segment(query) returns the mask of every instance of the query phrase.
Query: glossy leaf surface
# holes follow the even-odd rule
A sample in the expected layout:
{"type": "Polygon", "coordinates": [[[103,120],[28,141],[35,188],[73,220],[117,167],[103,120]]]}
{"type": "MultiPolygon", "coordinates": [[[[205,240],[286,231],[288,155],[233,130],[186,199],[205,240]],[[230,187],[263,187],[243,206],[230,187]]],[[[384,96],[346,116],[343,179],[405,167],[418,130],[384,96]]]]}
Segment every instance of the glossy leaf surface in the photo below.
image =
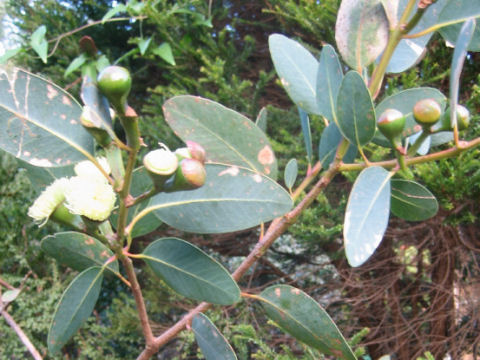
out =
{"type": "Polygon", "coordinates": [[[398,179],[391,179],[391,212],[396,216],[409,221],[420,221],[428,219],[434,216],[438,210],[438,203],[434,195],[425,187],[413,181],[398,179]]]}
{"type": "MultiPolygon", "coordinates": [[[[396,48],[390,61],[387,67],[387,72],[392,73],[401,73],[412,67],[419,62],[426,50],[425,48],[433,34],[433,32],[417,38],[409,39],[402,39],[396,48]]],[[[430,5],[418,23],[409,33],[412,34],[418,33],[432,26],[437,22],[439,15],[448,0],[437,0],[437,2],[430,5]]],[[[399,21],[403,13],[408,2],[408,0],[400,0],[398,6],[398,10],[396,14],[396,21],[399,21]]]]}
{"type": "Polygon", "coordinates": [[[467,19],[480,17],[480,1],[462,0],[449,0],[443,8],[439,16],[437,23],[438,26],[444,26],[449,25],[455,23],[460,23],[466,21],[467,19]]]}
{"type": "Polygon", "coordinates": [[[292,200],[286,190],[269,178],[247,169],[236,166],[229,166],[221,164],[206,164],[207,176],[205,185],[198,189],[190,191],[182,191],[171,193],[160,193],[152,198],[149,206],[145,211],[156,211],[157,216],[168,225],[184,231],[200,233],[218,233],[236,231],[255,226],[263,222],[269,221],[288,212],[292,206],[292,200]]]}
{"type": "Polygon", "coordinates": [[[41,78],[19,69],[7,70],[0,69],[0,124],[4,130],[0,134],[0,148],[25,161],[35,166],[48,167],[63,166],[83,160],[93,151],[93,139],[80,124],[81,107],[74,98],[57,86],[41,78]]]}
{"type": "Polygon", "coordinates": [[[294,184],[298,174],[298,164],[296,159],[290,159],[286,166],[285,170],[284,179],[286,187],[291,190],[294,184]]]}
{"type": "MultiPolygon", "coordinates": [[[[443,28],[439,31],[446,41],[452,44],[455,44],[458,38],[461,29],[464,23],[459,23],[449,26],[443,28]]],[[[480,52],[480,26],[478,26],[479,21],[478,18],[476,20],[477,24],[468,48],[469,51],[480,52]]],[[[0,62],[1,64],[1,59],[0,62]]]]}
{"type": "Polygon", "coordinates": [[[192,329],[195,335],[195,339],[203,354],[206,360],[236,360],[237,358],[231,346],[225,338],[207,316],[202,313],[199,313],[193,317],[192,324],[192,329]]]}
{"type": "Polygon", "coordinates": [[[286,285],[276,285],[266,289],[260,294],[261,302],[269,318],[273,320],[277,325],[285,331],[304,343],[319,350],[326,355],[332,355],[340,359],[355,360],[356,358],[349,346],[335,324],[330,317],[320,305],[313,299],[299,289],[286,285]]]}
{"type": "Polygon", "coordinates": [[[51,354],[56,354],[68,341],[85,322],[92,312],[99,295],[103,278],[102,269],[98,267],[93,267],[87,269],[78,275],[70,284],[63,294],[57,307],[55,313],[48,335],[48,349],[51,354]]]}
{"type": "Polygon", "coordinates": [[[454,51],[450,75],[450,116],[452,127],[457,124],[457,108],[460,86],[460,79],[465,59],[467,55],[467,50],[473,35],[476,25],[475,19],[470,19],[464,23],[460,31],[459,36],[456,42],[456,46],[454,51]]]}
{"type": "Polygon", "coordinates": [[[318,109],[316,101],[316,77],[318,69],[318,62],[310,52],[299,43],[284,36],[279,34],[274,34],[269,36],[269,48],[274,66],[282,84],[290,97],[294,103],[309,113],[318,114],[318,109]]]}
{"type": "Polygon", "coordinates": [[[338,93],[343,77],[343,71],[339,60],[334,48],[330,45],[325,45],[322,50],[317,74],[316,89],[316,99],[319,112],[322,115],[330,121],[337,122],[336,115],[336,106],[338,93]]]}
{"type": "Polygon", "coordinates": [[[105,96],[101,94],[97,86],[95,81],[86,76],[83,81],[80,95],[84,105],[89,107],[92,111],[91,113],[92,117],[90,120],[94,123],[96,127],[105,129],[111,136],[112,138],[116,137],[113,131],[113,127],[112,120],[110,114],[110,106],[108,101],[105,96]]]}
{"type": "Polygon", "coordinates": [[[163,107],[166,120],[169,125],[182,140],[191,140],[197,142],[205,148],[207,161],[218,162],[231,165],[237,165],[261,172],[275,179],[277,175],[277,161],[266,135],[250,120],[244,116],[213,101],[199,97],[189,96],[178,96],[166,101],[163,107]]]}
{"type": "MultiPolygon", "coordinates": [[[[380,115],[387,109],[395,109],[403,113],[406,118],[406,124],[403,133],[403,137],[408,137],[421,130],[421,128],[415,121],[413,115],[413,107],[419,100],[431,98],[437,101],[441,106],[444,111],[446,104],[446,97],[441,92],[433,88],[423,87],[421,88],[415,88],[404,90],[386,98],[381,102],[380,102],[376,108],[376,114],[380,115]]],[[[377,131],[373,142],[386,147],[390,147],[390,143],[381,133],[377,131]]],[[[432,135],[432,140],[436,138],[438,134],[432,135]]]]}
{"type": "Polygon", "coordinates": [[[183,240],[175,238],[162,238],[150,244],[144,251],[142,255],[143,260],[149,265],[156,275],[162,278],[166,284],[178,293],[186,297],[200,301],[204,301],[216,304],[228,305],[237,302],[240,298],[240,290],[226,269],[215,260],[209,256],[197,247],[183,240]]]}
{"type": "Polygon", "coordinates": [[[343,0],[338,11],[335,32],[335,37],[339,51],[346,63],[353,69],[362,73],[362,69],[375,61],[385,48],[388,40],[389,30],[389,23],[383,6],[380,0],[343,0]]]}
{"type": "MultiPolygon", "coordinates": [[[[336,124],[332,122],[323,130],[319,145],[319,159],[322,165],[322,169],[327,169],[333,161],[335,157],[338,146],[343,137],[341,133],[336,124]]],[[[343,163],[349,163],[353,162],[357,154],[358,150],[354,145],[350,144],[346,154],[343,159],[343,163]]]]}
{"type": "Polygon", "coordinates": [[[350,71],[344,77],[338,94],[337,103],[337,109],[338,125],[339,129],[343,135],[350,143],[360,147],[370,142],[374,135],[376,126],[375,113],[369,91],[360,75],[354,71],[350,71]]]}
{"type": "Polygon", "coordinates": [[[390,178],[392,174],[381,167],[370,167],[363,170],[356,180],[350,194],[345,214],[344,227],[344,236],[345,248],[347,259],[350,265],[354,267],[362,265],[374,252],[380,243],[382,239],[388,223],[390,208],[390,178]]]}
{"type": "MultiPolygon", "coordinates": [[[[85,234],[71,231],[68,232],[62,232],[47,236],[41,242],[41,249],[60,263],[68,266],[77,271],[82,271],[90,267],[97,266],[101,267],[114,253],[98,240],[85,234]]],[[[118,273],[118,261],[116,259],[107,266],[112,270],[118,273]]]]}
{"type": "Polygon", "coordinates": [[[176,64],[170,44],[166,42],[165,42],[158,46],[159,47],[153,49],[152,52],[156,55],[157,55],[164,60],[164,61],[173,66],[176,65],[176,64]]]}

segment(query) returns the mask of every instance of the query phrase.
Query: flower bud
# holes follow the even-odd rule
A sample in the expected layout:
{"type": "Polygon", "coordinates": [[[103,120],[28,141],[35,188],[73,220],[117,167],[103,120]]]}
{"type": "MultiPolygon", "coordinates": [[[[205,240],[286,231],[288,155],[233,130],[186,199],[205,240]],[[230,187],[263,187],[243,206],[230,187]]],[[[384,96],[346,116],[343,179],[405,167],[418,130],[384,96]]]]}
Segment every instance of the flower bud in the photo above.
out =
{"type": "Polygon", "coordinates": [[[191,158],[197,160],[203,164],[205,163],[206,155],[205,149],[199,144],[195,142],[187,140],[186,142],[187,148],[190,154],[191,154],[191,158]]]}
{"type": "Polygon", "coordinates": [[[125,68],[118,66],[108,66],[102,70],[98,76],[97,81],[99,90],[105,95],[117,112],[124,115],[126,107],[126,100],[131,88],[132,79],[129,71],[125,68]]]}
{"type": "Polygon", "coordinates": [[[405,126],[406,120],[404,115],[399,111],[395,109],[386,109],[380,116],[377,121],[377,125],[380,131],[387,139],[391,140],[401,135],[402,132],[405,126]]]}
{"type": "Polygon", "coordinates": [[[206,171],[204,165],[199,161],[194,159],[190,159],[186,158],[181,161],[173,177],[172,177],[165,183],[164,187],[164,191],[169,192],[187,190],[191,190],[196,189],[204,185],[206,178],[206,171]]]}
{"type": "Polygon", "coordinates": [[[145,167],[153,181],[156,188],[160,190],[164,184],[178,168],[178,160],[176,155],[166,148],[161,148],[150,152],[145,155],[143,159],[143,163],[145,167]]]}
{"type": "MultiPolygon", "coordinates": [[[[468,128],[470,121],[470,114],[469,110],[465,107],[461,105],[457,105],[456,110],[457,126],[460,131],[468,128]]],[[[442,118],[441,127],[439,131],[451,131],[453,128],[450,115],[451,112],[449,107],[442,118]]]]}
{"type": "MultiPolygon", "coordinates": [[[[85,160],[75,164],[74,171],[77,176],[83,177],[97,181],[109,182],[108,180],[96,166],[94,163],[89,160],[85,160]]],[[[111,170],[107,160],[105,157],[97,157],[96,159],[105,172],[105,173],[110,174],[111,170]]]]}
{"type": "Polygon", "coordinates": [[[40,195],[30,207],[27,214],[37,222],[44,224],[49,218],[58,206],[59,206],[64,202],[65,198],[65,191],[68,185],[68,178],[61,178],[56,180],[43,191],[40,195]]]}
{"type": "Polygon", "coordinates": [[[437,122],[440,118],[442,111],[440,104],[434,99],[429,98],[418,101],[415,105],[413,109],[413,114],[416,122],[425,127],[429,127],[437,122]]]}

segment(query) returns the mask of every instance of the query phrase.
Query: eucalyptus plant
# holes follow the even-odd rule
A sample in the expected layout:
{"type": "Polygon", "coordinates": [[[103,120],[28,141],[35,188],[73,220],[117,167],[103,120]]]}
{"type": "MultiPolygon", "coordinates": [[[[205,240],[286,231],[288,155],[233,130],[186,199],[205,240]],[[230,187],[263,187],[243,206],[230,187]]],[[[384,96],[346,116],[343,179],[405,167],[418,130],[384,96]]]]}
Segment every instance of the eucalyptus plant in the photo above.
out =
{"type": "MultiPolygon", "coordinates": [[[[58,303],[48,336],[48,349],[53,354],[58,353],[91,314],[101,290],[104,276],[118,276],[134,295],[145,344],[137,359],[148,359],[182,330],[191,329],[206,359],[237,359],[234,350],[204,312],[213,305],[233,305],[244,299],[259,301],[270,319],[286,332],[316,351],[341,359],[356,359],[356,355],[325,310],[302,290],[286,285],[272,285],[259,294],[242,291],[237,283],[246,272],[301,215],[339,173],[360,172],[349,195],[343,229],[345,253],[350,266],[358,267],[367,262],[381,242],[391,214],[410,221],[426,220],[437,213],[438,205],[433,193],[414,180],[411,169],[415,165],[458,155],[480,145],[480,139],[462,140],[461,133],[469,124],[469,110],[458,104],[461,70],[468,51],[480,51],[480,34],[476,19],[480,17],[480,3],[469,0],[343,0],[337,17],[336,42],[340,57],[332,45],[325,44],[318,60],[299,42],[279,34],[272,34],[269,39],[270,54],[281,83],[299,110],[309,168],[304,179],[297,182],[298,164],[294,158],[287,165],[283,175],[287,190],[278,183],[279,171],[275,154],[264,130],[265,112],[261,112],[255,122],[213,101],[195,96],[176,96],[163,103],[164,119],[187,146],[171,152],[162,142],[139,160],[139,154],[143,143],[138,124],[141,119],[127,101],[132,81],[128,70],[118,66],[105,66],[95,79],[86,71],[81,92],[82,104],[61,88],[45,79],[18,68],[3,66],[0,73],[0,121],[5,129],[0,135],[0,148],[19,158],[35,185],[45,188],[27,214],[41,225],[48,221],[60,222],[67,230],[42,239],[42,249],[59,262],[79,272],[58,303]],[[131,247],[136,238],[150,233],[162,223],[183,231],[201,234],[230,232],[260,226],[259,241],[232,275],[216,260],[197,247],[182,239],[172,237],[156,239],[140,253],[132,252],[131,247]],[[422,87],[401,91],[377,101],[385,75],[399,73],[415,66],[436,30],[454,47],[448,97],[437,89],[422,87]],[[134,259],[142,261],[175,292],[200,303],[163,334],[154,334],[150,325],[148,311],[133,263],[134,259]],[[325,122],[317,154],[313,152],[311,130],[310,115],[322,116],[325,122]],[[378,162],[369,160],[369,150],[373,145],[388,148],[390,157],[378,162]],[[127,140],[122,140],[115,130],[115,122],[123,128],[127,140]]],[[[33,42],[41,44],[42,31],[34,33],[33,42]]],[[[46,58],[45,46],[37,46],[46,58]]]]}

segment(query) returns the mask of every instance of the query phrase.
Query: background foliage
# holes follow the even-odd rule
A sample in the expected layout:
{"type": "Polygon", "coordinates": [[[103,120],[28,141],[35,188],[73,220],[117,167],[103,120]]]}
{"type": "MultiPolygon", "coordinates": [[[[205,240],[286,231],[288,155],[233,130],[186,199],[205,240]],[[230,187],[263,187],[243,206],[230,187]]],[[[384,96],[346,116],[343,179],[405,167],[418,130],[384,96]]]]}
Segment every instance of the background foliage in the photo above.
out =
{"type": "MultiPolygon", "coordinates": [[[[416,167],[416,175],[439,199],[441,212],[426,223],[418,224],[392,219],[386,239],[373,259],[362,270],[349,268],[345,262],[341,242],[342,220],[347,194],[355,175],[340,177],[275,245],[241,285],[259,290],[280,277],[283,282],[300,287],[321,302],[350,338],[367,326],[371,332],[359,335],[370,358],[396,353],[403,359],[415,359],[430,350],[437,357],[448,351],[455,359],[474,344],[475,305],[479,294],[472,285],[478,281],[478,247],[474,246],[479,227],[478,208],[480,171],[478,148],[459,157],[416,167]],[[463,304],[454,294],[462,294],[463,304]],[[452,261],[445,267],[445,256],[452,261]],[[418,330],[412,336],[411,327],[418,330]]],[[[174,2],[161,0],[146,11],[147,19],[134,22],[116,22],[90,27],[63,39],[46,65],[30,50],[14,58],[18,65],[44,75],[78,95],[80,80],[79,71],[64,77],[64,70],[80,52],[78,41],[84,35],[92,36],[99,50],[112,62],[121,59],[120,63],[133,71],[134,87],[130,102],[134,108],[141,110],[144,141],[151,146],[160,140],[173,148],[180,143],[164,123],[161,106],[170,97],[182,94],[200,95],[219,102],[254,119],[264,105],[268,110],[267,134],[272,138],[281,170],[290,158],[297,158],[301,174],[307,169],[297,112],[276,79],[268,51],[267,36],[275,31],[304,42],[316,56],[323,43],[334,44],[333,28],[340,0],[312,1],[307,0],[217,1],[186,0],[174,2]],[[136,49],[139,39],[153,36],[156,43],[169,42],[175,61],[173,65],[154,55],[125,55],[136,49]],[[192,12],[174,12],[175,6],[192,12]],[[211,18],[212,26],[198,20],[211,18]]],[[[74,274],[50,261],[39,251],[39,240],[50,231],[45,228],[38,229],[23,220],[34,195],[25,175],[10,156],[2,154],[0,174],[0,277],[17,287],[28,274],[21,297],[8,309],[42,352],[55,303],[74,274]]],[[[65,351],[70,358],[133,358],[142,342],[132,298],[127,295],[117,296],[122,284],[107,277],[109,291],[102,293],[94,315],[65,351]]],[[[7,18],[18,27],[21,41],[28,43],[30,34],[41,24],[46,25],[49,40],[100,18],[114,5],[111,0],[43,1],[11,0],[6,7],[7,18]]],[[[312,359],[316,355],[273,327],[260,327],[248,325],[267,321],[253,316],[248,302],[235,309],[227,310],[221,328],[237,351],[240,359],[312,359]]],[[[418,67],[398,76],[388,78],[384,96],[415,86],[434,86],[448,94],[448,73],[452,52],[439,36],[433,36],[428,53],[418,67]]],[[[162,226],[154,236],[183,236],[232,266],[256,240],[256,230],[213,236],[190,236],[162,226]]],[[[167,290],[161,282],[143,283],[156,334],[180,317],[188,303],[167,290]]],[[[463,76],[461,100],[474,113],[480,113],[480,55],[476,53],[468,56],[463,76]]],[[[200,358],[191,333],[185,333],[159,353],[159,358],[170,359],[200,358]]],[[[0,335],[6,345],[0,348],[0,358],[22,358],[25,350],[8,326],[0,321],[0,335]]],[[[480,124],[477,116],[466,137],[480,136],[480,124]]],[[[323,119],[312,116],[312,129],[323,129],[323,119]]],[[[144,248],[152,240],[153,236],[144,238],[134,246],[144,248]]],[[[367,148],[372,158],[380,157],[382,149],[367,148]]],[[[221,320],[220,314],[208,313],[212,320],[221,320]]]]}

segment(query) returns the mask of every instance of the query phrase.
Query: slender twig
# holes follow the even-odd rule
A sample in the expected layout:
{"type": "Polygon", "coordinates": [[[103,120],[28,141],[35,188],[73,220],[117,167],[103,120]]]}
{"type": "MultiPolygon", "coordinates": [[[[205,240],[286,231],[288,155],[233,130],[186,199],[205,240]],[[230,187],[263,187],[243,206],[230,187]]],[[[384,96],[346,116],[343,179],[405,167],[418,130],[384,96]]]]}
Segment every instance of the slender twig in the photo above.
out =
{"type": "Polygon", "coordinates": [[[15,288],[7,282],[1,278],[0,279],[0,285],[6,287],[7,289],[12,290],[15,288]]]}
{"type": "Polygon", "coordinates": [[[43,359],[39,352],[21,328],[15,321],[11,315],[5,310],[1,309],[3,306],[3,304],[0,304],[0,312],[3,317],[7,323],[15,332],[35,360],[41,360],[43,359]]]}

